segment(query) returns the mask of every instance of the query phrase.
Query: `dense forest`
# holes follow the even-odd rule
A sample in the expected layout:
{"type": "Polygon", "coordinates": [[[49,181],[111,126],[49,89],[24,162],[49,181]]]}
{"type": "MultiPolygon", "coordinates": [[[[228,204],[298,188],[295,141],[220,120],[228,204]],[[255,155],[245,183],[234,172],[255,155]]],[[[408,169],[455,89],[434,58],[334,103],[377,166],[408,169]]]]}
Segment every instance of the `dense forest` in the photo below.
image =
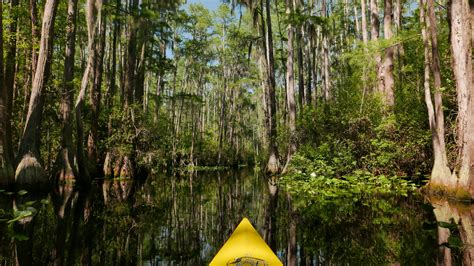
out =
{"type": "MultiPolygon", "coordinates": [[[[323,233],[319,223],[344,223],[364,220],[364,214],[400,209],[404,205],[391,197],[403,197],[419,191],[470,201],[474,198],[474,70],[472,49],[474,42],[474,4],[468,0],[394,0],[328,1],[324,0],[226,0],[213,11],[200,4],[177,0],[67,0],[24,1],[8,0],[0,3],[0,192],[13,189],[42,190],[64,184],[73,184],[76,190],[87,190],[98,177],[139,180],[149,175],[182,171],[252,168],[264,175],[270,196],[264,220],[265,239],[272,248],[278,246],[278,235],[266,233],[281,225],[275,218],[277,208],[293,218],[284,225],[288,230],[287,263],[296,266],[296,237],[307,238],[296,232],[298,224],[312,224],[323,233]],[[376,203],[382,198],[390,198],[388,206],[376,203]]],[[[214,189],[221,191],[221,176],[214,189]]],[[[411,209],[408,214],[415,217],[418,211],[411,209]]],[[[327,252],[341,248],[333,245],[327,252]]],[[[383,222],[373,225],[385,228],[383,222]]]]}
{"type": "Polygon", "coordinates": [[[1,114],[0,149],[2,162],[0,179],[3,185],[35,186],[72,180],[85,187],[97,176],[136,177],[152,171],[185,167],[259,165],[271,175],[288,173],[287,182],[309,181],[304,175],[313,165],[316,176],[340,177],[357,172],[369,175],[404,176],[417,180],[430,173],[430,188],[469,198],[474,195],[472,159],[474,153],[471,93],[473,89],[472,60],[472,6],[465,0],[444,3],[403,1],[336,2],[332,1],[231,1],[212,11],[199,4],[184,5],[179,1],[123,1],[108,2],[103,0],[26,2],[12,0],[2,4],[1,73],[1,114]]]}

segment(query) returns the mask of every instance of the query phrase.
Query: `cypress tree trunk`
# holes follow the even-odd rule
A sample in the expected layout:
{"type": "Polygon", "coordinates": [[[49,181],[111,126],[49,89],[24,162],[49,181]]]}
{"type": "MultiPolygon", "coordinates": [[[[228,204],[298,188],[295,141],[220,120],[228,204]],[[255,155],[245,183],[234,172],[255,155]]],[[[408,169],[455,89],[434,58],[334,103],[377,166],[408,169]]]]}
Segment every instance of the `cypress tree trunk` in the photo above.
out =
{"type": "Polygon", "coordinates": [[[265,0],[266,20],[266,33],[265,37],[266,49],[266,56],[267,62],[266,66],[267,72],[267,81],[266,81],[268,97],[268,101],[269,129],[269,159],[267,165],[267,171],[271,174],[276,174],[279,170],[278,148],[276,141],[277,136],[276,123],[276,105],[275,82],[274,60],[273,53],[273,43],[272,30],[270,4],[270,0],[265,0]]]}
{"type": "MultiPolygon", "coordinates": [[[[378,9],[377,0],[370,0],[371,25],[371,40],[374,41],[378,41],[380,24],[378,14],[378,9]]],[[[383,86],[384,88],[383,77],[381,70],[381,62],[382,64],[381,56],[379,52],[376,52],[375,55],[376,70],[377,76],[377,92],[383,95],[384,91],[383,86]]]]}
{"type": "MultiPolygon", "coordinates": [[[[287,160],[283,171],[284,173],[290,161],[292,156],[296,150],[296,142],[295,138],[296,128],[296,105],[295,98],[294,65],[294,48],[293,44],[294,28],[290,22],[287,29],[288,33],[288,38],[287,45],[288,53],[286,65],[286,80],[287,88],[286,93],[287,93],[288,117],[288,122],[290,137],[289,143],[287,160]]],[[[286,11],[287,15],[290,15],[292,8],[292,0],[286,0],[286,11]]]]}
{"type": "Polygon", "coordinates": [[[133,102],[134,98],[135,86],[136,62],[137,54],[137,33],[138,27],[136,19],[136,12],[138,12],[138,0],[133,0],[130,7],[131,17],[129,18],[127,36],[127,52],[124,79],[125,106],[127,109],[133,102]]]}
{"type": "MultiPolygon", "coordinates": [[[[329,101],[331,97],[331,81],[329,67],[330,69],[329,54],[328,29],[323,28],[322,31],[322,45],[323,59],[322,66],[323,64],[322,73],[324,77],[323,90],[324,101],[329,101]]],[[[322,15],[323,17],[327,17],[327,4],[326,0],[322,0],[322,15]]]]}
{"type": "Polygon", "coordinates": [[[474,155],[474,120],[474,107],[472,98],[474,94],[474,90],[472,76],[472,41],[471,8],[468,0],[453,0],[451,3],[451,45],[453,61],[453,71],[456,82],[458,110],[457,125],[457,140],[458,156],[456,165],[453,174],[459,178],[458,183],[458,192],[463,193],[457,196],[467,197],[469,195],[472,199],[474,196],[474,171],[473,167],[474,155]]]}
{"type": "Polygon", "coordinates": [[[61,150],[58,155],[56,162],[56,176],[58,181],[73,180],[77,177],[77,171],[73,163],[74,159],[74,152],[72,136],[73,129],[72,122],[73,119],[72,114],[74,90],[74,83],[73,85],[74,73],[75,45],[76,31],[76,26],[77,0],[68,0],[68,10],[66,32],[66,44],[64,68],[64,79],[62,89],[61,107],[62,121],[62,131],[61,150]]]}
{"type": "Polygon", "coordinates": [[[76,145],[77,159],[80,181],[84,184],[88,185],[90,182],[90,178],[86,158],[84,152],[84,131],[82,121],[82,111],[87,88],[96,62],[96,43],[95,39],[97,27],[97,16],[101,13],[102,4],[102,0],[87,0],[86,5],[86,19],[88,38],[88,56],[86,66],[83,74],[80,91],[76,99],[75,107],[76,123],[76,145]]]}
{"type": "Polygon", "coordinates": [[[41,161],[39,147],[40,145],[39,140],[41,123],[42,109],[42,91],[46,84],[49,74],[51,61],[54,31],[54,23],[58,2],[58,0],[47,0],[44,10],[40,46],[38,58],[29,105],[27,116],[18,154],[18,159],[19,163],[15,175],[15,179],[18,185],[33,185],[49,182],[45,174],[41,161]]]}
{"type": "MultiPolygon", "coordinates": [[[[383,82],[383,89],[385,104],[390,107],[393,107],[395,103],[393,90],[394,84],[393,68],[394,47],[390,46],[385,49],[385,56],[382,68],[383,82]]],[[[392,0],[385,0],[384,13],[384,36],[386,40],[392,39],[392,0]]]]}
{"type": "Polygon", "coordinates": [[[11,0],[10,4],[12,12],[10,12],[10,24],[8,28],[8,37],[5,61],[5,68],[4,83],[5,89],[7,93],[7,97],[5,119],[6,119],[5,126],[6,138],[5,147],[5,151],[10,160],[13,161],[14,155],[13,150],[11,121],[13,105],[14,86],[15,82],[16,68],[15,66],[16,62],[17,38],[17,24],[18,18],[16,9],[18,6],[18,0],[11,0]]]}
{"type": "Polygon", "coordinates": [[[302,33],[302,29],[300,28],[297,33],[296,37],[297,47],[297,54],[298,74],[298,89],[299,95],[298,99],[301,110],[303,110],[304,99],[306,96],[305,97],[304,82],[304,72],[303,61],[303,57],[302,40],[303,42],[302,33]]]}
{"type": "MultiPolygon", "coordinates": [[[[441,185],[446,186],[453,185],[449,183],[451,174],[448,165],[445,143],[444,128],[444,116],[442,109],[441,81],[439,67],[439,57],[437,47],[436,25],[434,20],[432,20],[431,14],[433,2],[428,0],[428,11],[429,15],[425,15],[425,1],[420,0],[420,24],[423,26],[422,33],[424,45],[425,61],[424,65],[425,71],[424,75],[425,99],[428,111],[429,123],[432,136],[434,160],[431,176],[430,186],[434,186],[441,185]],[[434,78],[434,107],[433,104],[430,87],[430,64],[434,78]]],[[[434,19],[434,11],[433,16],[434,19]]]]}
{"type": "Polygon", "coordinates": [[[98,133],[100,110],[102,79],[105,48],[106,24],[106,14],[100,9],[98,14],[97,29],[98,31],[96,45],[96,61],[94,65],[94,69],[92,75],[92,80],[93,80],[89,96],[91,105],[91,128],[88,136],[87,147],[88,162],[90,162],[89,173],[93,175],[97,175],[100,168],[98,167],[99,161],[98,150],[98,140],[99,138],[98,133]]]}
{"type": "MultiPolygon", "coordinates": [[[[4,86],[4,76],[3,71],[0,71],[0,187],[6,187],[12,185],[14,180],[13,170],[12,163],[7,153],[5,143],[6,145],[6,130],[5,132],[6,124],[6,104],[7,94],[6,90],[4,86]]],[[[0,19],[0,51],[0,55],[3,55],[3,21],[0,19]]],[[[0,0],[0,17],[3,17],[3,4],[0,0]]],[[[3,70],[3,56],[0,56],[0,66],[0,70],[3,70]]]]}
{"type": "Polygon", "coordinates": [[[37,62],[38,55],[38,51],[36,45],[37,44],[40,37],[40,34],[38,28],[37,6],[37,0],[30,0],[29,5],[30,3],[30,12],[32,41],[31,46],[32,53],[31,58],[32,72],[32,76],[31,80],[33,85],[37,62]]]}
{"type": "MultiPolygon", "coordinates": [[[[120,22],[116,17],[113,22],[112,50],[111,59],[111,66],[109,70],[108,81],[108,85],[105,98],[105,106],[108,110],[112,110],[113,99],[115,95],[116,91],[116,82],[117,60],[117,46],[120,30],[120,22]]],[[[109,147],[107,152],[105,156],[103,168],[104,176],[109,177],[114,177],[113,164],[115,163],[114,159],[114,151],[112,147],[109,147]]],[[[113,127],[112,122],[112,118],[109,114],[108,123],[108,130],[107,134],[109,138],[112,134],[112,129],[113,127]]],[[[119,0],[115,2],[116,6],[116,13],[120,12],[120,2],[119,0]]]]}
{"type": "Polygon", "coordinates": [[[366,7],[365,0],[361,0],[361,23],[362,39],[364,44],[366,45],[368,41],[367,26],[367,22],[366,15],[367,11],[366,7]]]}

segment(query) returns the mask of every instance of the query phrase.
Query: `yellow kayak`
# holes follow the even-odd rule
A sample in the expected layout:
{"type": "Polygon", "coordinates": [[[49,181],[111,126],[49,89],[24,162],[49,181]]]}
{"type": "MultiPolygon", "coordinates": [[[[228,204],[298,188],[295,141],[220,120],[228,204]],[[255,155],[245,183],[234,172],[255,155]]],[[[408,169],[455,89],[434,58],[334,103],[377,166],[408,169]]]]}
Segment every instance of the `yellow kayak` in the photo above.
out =
{"type": "Polygon", "coordinates": [[[271,249],[261,237],[246,217],[243,219],[229,238],[218,252],[210,263],[210,266],[242,265],[259,265],[278,266],[282,266],[282,263],[271,249]]]}

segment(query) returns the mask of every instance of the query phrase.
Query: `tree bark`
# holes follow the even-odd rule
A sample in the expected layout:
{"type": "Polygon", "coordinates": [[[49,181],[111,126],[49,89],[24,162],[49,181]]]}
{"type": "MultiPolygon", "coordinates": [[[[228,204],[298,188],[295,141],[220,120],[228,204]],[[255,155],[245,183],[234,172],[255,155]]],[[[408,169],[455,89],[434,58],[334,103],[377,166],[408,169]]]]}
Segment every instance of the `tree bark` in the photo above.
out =
{"type": "MultiPolygon", "coordinates": [[[[9,157],[6,150],[6,119],[6,112],[7,92],[4,85],[4,75],[3,71],[0,71],[0,187],[7,187],[12,185],[14,181],[13,176],[14,178],[12,162],[9,157]]],[[[0,21],[0,55],[3,55],[3,22],[1,18],[0,21]]],[[[0,19],[3,15],[3,3],[4,2],[0,1],[0,19]]],[[[3,56],[0,56],[0,70],[3,70],[4,66],[3,61],[3,56]]]]}
{"type": "Polygon", "coordinates": [[[279,170],[279,163],[277,142],[276,115],[276,104],[275,81],[274,61],[273,50],[273,42],[272,29],[270,5],[270,0],[265,0],[266,22],[266,36],[265,34],[266,58],[267,62],[266,63],[267,78],[266,83],[267,88],[268,100],[269,130],[269,157],[268,162],[266,168],[267,172],[271,174],[276,174],[279,170]]]}
{"type": "Polygon", "coordinates": [[[33,86],[34,78],[36,70],[38,54],[38,50],[36,46],[38,42],[39,36],[38,26],[37,9],[37,0],[30,0],[29,5],[30,3],[30,8],[31,30],[32,38],[31,47],[32,53],[31,57],[32,73],[32,84],[33,86]]]}
{"type": "Polygon", "coordinates": [[[46,176],[41,162],[39,137],[40,133],[42,110],[42,91],[46,84],[49,74],[51,63],[54,29],[54,24],[58,0],[47,0],[45,5],[44,10],[39,53],[38,58],[29,105],[27,116],[18,154],[18,159],[19,163],[15,175],[15,180],[18,185],[31,185],[47,183],[48,179],[46,176]]]}
{"type": "MultiPolygon", "coordinates": [[[[116,17],[113,21],[113,25],[112,46],[111,59],[110,57],[111,62],[111,66],[109,70],[108,85],[105,100],[105,104],[106,108],[110,109],[112,107],[113,99],[115,95],[117,83],[116,84],[117,61],[117,46],[120,30],[120,22],[116,17]]],[[[116,13],[120,12],[120,0],[115,3],[117,8],[115,11],[116,13]]]]}
{"type": "Polygon", "coordinates": [[[63,78],[64,78],[62,89],[61,105],[62,127],[62,133],[61,150],[58,155],[56,165],[57,163],[57,172],[55,175],[58,181],[73,180],[77,177],[77,171],[74,165],[74,152],[72,136],[73,130],[72,121],[73,119],[72,114],[74,91],[74,85],[73,81],[74,77],[74,71],[75,49],[77,6],[77,0],[68,0],[68,10],[66,32],[66,46],[63,78]]]}
{"type": "MultiPolygon", "coordinates": [[[[155,99],[154,113],[153,120],[155,124],[158,122],[159,115],[161,107],[162,99],[162,93],[164,90],[163,71],[160,70],[158,74],[157,81],[157,85],[155,99]]],[[[160,43],[159,45],[160,57],[162,57],[164,61],[165,59],[166,61],[166,44],[164,43],[160,43]]]]}
{"type": "Polygon", "coordinates": [[[356,32],[357,39],[359,39],[359,41],[362,37],[361,30],[359,22],[358,13],[358,8],[356,3],[355,2],[353,8],[354,12],[354,16],[356,32]]]}
{"type": "Polygon", "coordinates": [[[367,22],[366,15],[367,11],[365,1],[367,0],[361,0],[361,24],[362,38],[364,45],[367,45],[368,39],[367,26],[367,22]]]}
{"type": "Polygon", "coordinates": [[[86,65],[81,82],[81,88],[76,100],[75,106],[76,124],[76,146],[78,170],[80,179],[78,181],[86,185],[90,184],[90,178],[86,158],[84,152],[84,131],[82,121],[82,112],[87,88],[93,71],[96,58],[96,43],[95,39],[97,27],[97,16],[101,13],[102,4],[102,0],[87,0],[85,14],[86,12],[86,19],[88,38],[88,56],[86,65]]]}
{"type": "MultiPolygon", "coordinates": [[[[111,110],[116,91],[116,83],[117,61],[117,49],[118,41],[120,30],[120,21],[115,17],[113,21],[112,49],[110,57],[110,67],[108,71],[108,84],[105,99],[105,108],[111,110]]],[[[112,147],[109,147],[106,153],[104,160],[103,170],[104,176],[109,177],[114,177],[113,164],[115,163],[114,159],[114,152],[112,147]]],[[[109,138],[112,134],[113,128],[113,123],[111,113],[109,111],[107,135],[109,138]]],[[[115,1],[116,8],[115,12],[118,14],[121,8],[121,4],[120,0],[115,1]]]]}
{"type": "MultiPolygon", "coordinates": [[[[305,102],[307,106],[311,106],[312,102],[312,96],[313,98],[312,91],[312,73],[313,69],[312,52],[311,42],[310,39],[306,45],[305,46],[304,53],[304,58],[307,58],[307,65],[306,72],[307,74],[306,83],[305,102]]],[[[308,40],[312,37],[308,36],[308,40]]]]}
{"type": "Polygon", "coordinates": [[[302,30],[303,30],[300,26],[296,35],[297,51],[298,76],[298,89],[299,95],[298,99],[301,110],[303,110],[303,105],[305,102],[304,75],[304,69],[303,54],[302,41],[303,43],[302,30]]]}
{"type": "Polygon", "coordinates": [[[474,90],[472,78],[472,29],[470,16],[471,12],[470,6],[468,0],[452,0],[450,10],[451,14],[451,45],[453,62],[453,72],[455,77],[456,83],[458,110],[457,123],[457,140],[458,156],[453,175],[458,176],[458,189],[469,193],[471,198],[474,198],[474,171],[473,167],[474,153],[474,137],[472,133],[474,130],[474,123],[473,119],[474,111],[473,100],[474,90]]]}
{"type": "MultiPolygon", "coordinates": [[[[87,147],[88,162],[90,162],[89,173],[93,175],[97,175],[99,171],[98,162],[99,164],[98,147],[98,142],[99,138],[98,133],[101,97],[101,91],[103,76],[103,67],[105,51],[106,23],[106,15],[102,10],[98,10],[97,25],[97,43],[95,47],[96,59],[92,76],[93,81],[89,95],[91,106],[91,128],[88,136],[87,147]]],[[[105,2],[101,4],[107,3],[105,2]]]]}
{"type": "MultiPolygon", "coordinates": [[[[404,83],[403,76],[403,70],[402,72],[403,66],[403,53],[404,55],[403,43],[402,43],[395,45],[395,51],[398,64],[397,63],[398,69],[398,85],[397,87],[399,91],[401,91],[403,83],[404,83]]],[[[402,30],[402,21],[403,7],[402,0],[395,0],[394,21],[396,32],[399,36],[402,30]]]]}
{"type": "MultiPolygon", "coordinates": [[[[371,40],[374,41],[378,41],[379,33],[379,24],[378,9],[377,0],[370,0],[371,25],[371,40]]],[[[375,58],[376,67],[377,79],[377,90],[382,96],[384,92],[383,89],[383,81],[381,78],[382,75],[381,70],[381,56],[379,52],[376,52],[374,56],[375,58]]]]}
{"type": "Polygon", "coordinates": [[[431,176],[430,186],[444,185],[448,186],[453,184],[449,184],[451,173],[448,164],[445,144],[444,121],[444,116],[442,108],[441,82],[439,64],[439,55],[437,47],[437,38],[436,25],[434,20],[433,0],[428,0],[428,16],[425,11],[426,1],[420,0],[420,23],[422,26],[422,34],[424,46],[424,57],[425,55],[424,73],[425,102],[427,106],[430,129],[432,136],[434,161],[431,176]],[[433,104],[430,87],[430,66],[433,73],[434,81],[434,107],[433,104]]]}
{"type": "MultiPolygon", "coordinates": [[[[393,67],[394,47],[390,46],[385,49],[385,56],[382,68],[383,91],[385,104],[390,107],[394,107],[395,102],[393,89],[394,85],[393,67]]],[[[392,37],[392,0],[385,0],[384,11],[384,36],[386,40],[390,40],[392,37]]]]}
{"type": "Polygon", "coordinates": [[[13,105],[14,86],[15,82],[16,69],[17,37],[17,26],[18,18],[17,11],[15,10],[18,6],[18,0],[11,0],[10,3],[11,9],[10,16],[10,24],[8,28],[8,37],[5,61],[4,84],[7,93],[7,97],[5,119],[6,119],[5,124],[6,141],[5,144],[5,151],[10,161],[13,161],[14,155],[13,150],[11,121],[13,105]]]}
{"type": "Polygon", "coordinates": [[[135,87],[135,80],[137,44],[136,35],[137,30],[138,30],[136,18],[136,13],[138,9],[138,0],[132,0],[130,9],[131,15],[129,19],[128,25],[127,38],[127,54],[126,61],[124,86],[125,98],[125,108],[129,107],[133,103],[135,87]]]}
{"type": "MultiPolygon", "coordinates": [[[[323,67],[324,85],[323,83],[324,99],[327,101],[329,101],[331,97],[330,92],[331,83],[330,74],[329,67],[330,69],[329,54],[328,29],[323,28],[322,31],[323,41],[322,39],[323,59],[323,67]]],[[[322,15],[323,17],[327,17],[327,5],[326,0],[322,0],[322,15]]]]}
{"type": "MultiPolygon", "coordinates": [[[[141,31],[143,33],[139,37],[140,41],[138,47],[140,47],[140,55],[137,61],[135,79],[135,87],[134,98],[135,102],[141,105],[144,103],[145,73],[148,54],[147,56],[147,47],[148,35],[145,31],[141,31]]],[[[141,25],[140,28],[144,28],[144,25],[141,25]]]]}
{"type": "MultiPolygon", "coordinates": [[[[283,172],[286,170],[290,161],[292,156],[296,150],[296,142],[295,138],[296,128],[296,109],[295,94],[294,71],[294,49],[293,45],[294,27],[290,22],[288,25],[287,32],[288,37],[287,44],[288,53],[286,65],[286,83],[287,85],[286,94],[288,110],[289,141],[287,160],[283,172]]],[[[293,8],[292,5],[292,0],[286,0],[286,11],[287,15],[291,14],[293,8]]]]}

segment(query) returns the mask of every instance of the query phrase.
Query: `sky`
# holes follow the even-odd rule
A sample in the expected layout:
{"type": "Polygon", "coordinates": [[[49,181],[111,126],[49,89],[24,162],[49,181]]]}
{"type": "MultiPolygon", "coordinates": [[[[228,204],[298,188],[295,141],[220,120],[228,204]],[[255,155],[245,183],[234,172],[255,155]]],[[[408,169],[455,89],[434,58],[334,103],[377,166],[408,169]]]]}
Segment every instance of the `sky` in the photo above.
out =
{"type": "Polygon", "coordinates": [[[221,1],[219,0],[187,0],[187,4],[196,3],[200,3],[204,5],[207,8],[211,10],[216,10],[219,5],[220,5],[221,1]]]}

